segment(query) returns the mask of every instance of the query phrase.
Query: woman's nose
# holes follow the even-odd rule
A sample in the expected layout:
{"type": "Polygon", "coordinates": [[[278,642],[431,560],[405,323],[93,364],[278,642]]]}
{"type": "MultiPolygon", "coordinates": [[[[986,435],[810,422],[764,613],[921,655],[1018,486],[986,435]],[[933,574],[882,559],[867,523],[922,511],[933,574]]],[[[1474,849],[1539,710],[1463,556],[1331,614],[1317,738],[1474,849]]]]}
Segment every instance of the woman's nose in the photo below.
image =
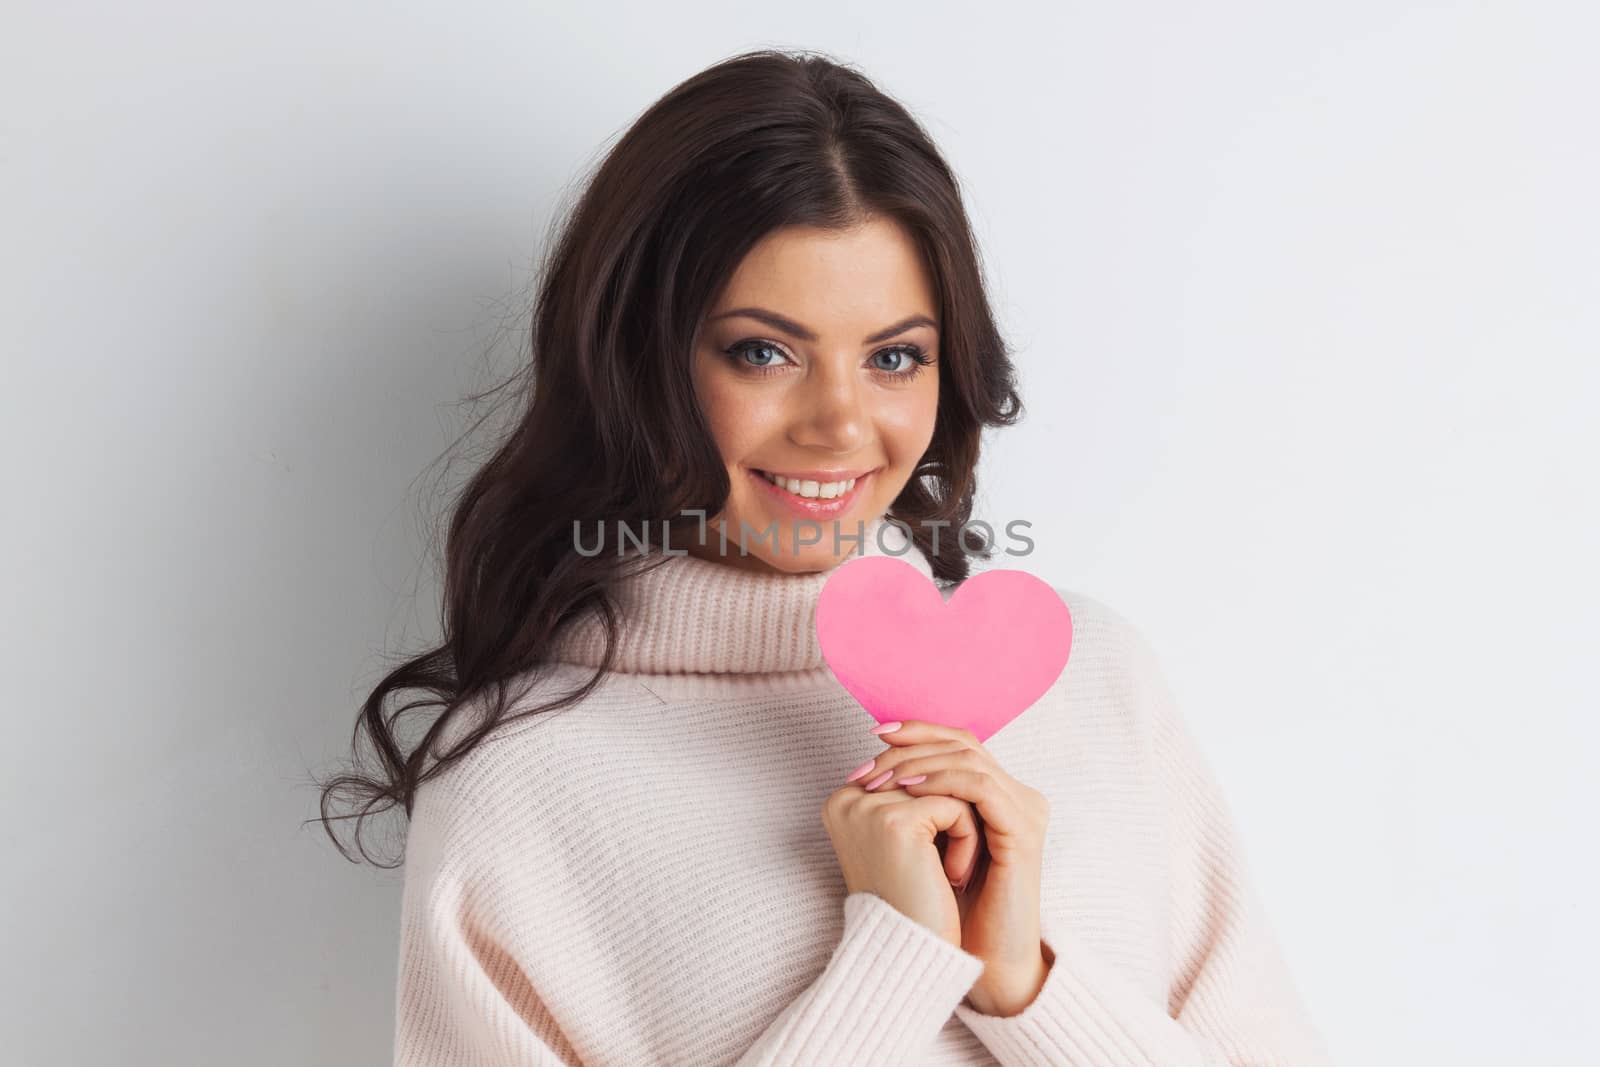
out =
{"type": "Polygon", "coordinates": [[[870,438],[869,415],[862,382],[850,369],[819,368],[795,395],[798,407],[793,416],[790,437],[797,446],[845,454],[857,451],[870,438]]]}

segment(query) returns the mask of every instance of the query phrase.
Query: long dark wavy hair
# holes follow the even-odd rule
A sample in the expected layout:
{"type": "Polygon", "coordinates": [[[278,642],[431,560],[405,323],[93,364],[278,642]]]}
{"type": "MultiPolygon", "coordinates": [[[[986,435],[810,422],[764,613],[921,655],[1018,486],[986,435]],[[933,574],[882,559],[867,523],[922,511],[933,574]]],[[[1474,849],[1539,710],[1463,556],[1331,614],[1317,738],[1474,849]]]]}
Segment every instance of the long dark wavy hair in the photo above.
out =
{"type": "Polygon", "coordinates": [[[615,553],[581,554],[573,549],[573,523],[665,529],[693,509],[717,515],[730,492],[726,470],[698,406],[690,367],[703,318],[747,251],[768,232],[787,225],[847,229],[870,218],[893,218],[912,235],[934,279],[939,304],[939,396],[933,440],[887,516],[905,523],[939,579],[956,582],[969,575],[968,553],[987,559],[994,546],[973,527],[965,537],[966,553],[947,535],[934,553],[930,519],[957,530],[971,517],[982,428],[1014,424],[1022,414],[1012,361],[990,310],[979,252],[952,171],[918,121],[855,68],[817,53],[762,49],[727,58],[680,83],[645,111],[596,166],[541,261],[533,310],[531,357],[514,378],[517,413],[509,431],[453,501],[444,553],[442,635],[439,645],[398,664],[373,688],[360,709],[353,738],[355,764],[321,785],[321,823],[345,857],[359,863],[334,831],[334,821],[356,819],[354,843],[362,858],[386,868],[362,845],[362,821],[398,805],[410,816],[417,789],[503,723],[570,705],[586,697],[610,669],[619,613],[613,591],[625,559],[615,553]],[[609,641],[604,662],[580,688],[507,720],[509,680],[538,674],[553,638],[571,619],[597,612],[609,641]],[[397,729],[401,715],[428,706],[441,709],[418,744],[406,751],[397,729]],[[433,753],[449,720],[475,701],[483,713],[448,751],[433,753]],[[362,733],[379,760],[374,771],[362,769],[362,733]],[[418,696],[391,711],[385,704],[413,690],[418,696]]]}

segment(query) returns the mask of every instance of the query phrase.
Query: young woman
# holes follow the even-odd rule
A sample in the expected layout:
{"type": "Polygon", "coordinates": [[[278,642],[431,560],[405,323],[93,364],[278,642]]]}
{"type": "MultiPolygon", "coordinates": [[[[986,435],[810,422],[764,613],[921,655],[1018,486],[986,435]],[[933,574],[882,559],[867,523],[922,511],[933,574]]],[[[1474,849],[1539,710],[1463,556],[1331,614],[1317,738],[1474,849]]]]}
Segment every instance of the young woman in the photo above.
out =
{"type": "Polygon", "coordinates": [[[1288,1065],[1326,1062],[1253,891],[1227,806],[1137,628],[1100,601],[1061,588],[1076,623],[1069,664],[1047,695],[982,745],[968,732],[914,720],[879,729],[826,668],[814,634],[816,598],[832,570],[861,555],[898,554],[948,591],[994,544],[969,529],[981,429],[1013,423],[1022,411],[954,176],[917,121],[855,70],[813,55],[764,51],[733,57],[680,84],[642,115],[594,171],[542,269],[523,415],[459,500],[449,528],[443,644],[385,677],[360,717],[382,769],[334,779],[323,796],[354,795],[360,817],[397,804],[409,815],[395,1030],[395,1063],[538,1067],[651,1064],[1288,1065]],[[443,710],[410,750],[384,701],[417,689],[443,710]]]}

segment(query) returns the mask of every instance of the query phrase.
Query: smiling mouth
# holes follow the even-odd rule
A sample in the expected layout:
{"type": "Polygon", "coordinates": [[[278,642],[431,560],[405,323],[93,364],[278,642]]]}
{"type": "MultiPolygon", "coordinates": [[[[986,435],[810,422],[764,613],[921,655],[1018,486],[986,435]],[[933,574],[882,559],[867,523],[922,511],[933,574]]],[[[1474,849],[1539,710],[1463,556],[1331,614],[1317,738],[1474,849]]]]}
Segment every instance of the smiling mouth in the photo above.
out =
{"type": "Polygon", "coordinates": [[[771,506],[792,518],[810,520],[834,519],[851,512],[876,484],[874,480],[881,468],[865,469],[853,478],[836,479],[831,481],[791,478],[747,466],[746,471],[756,484],[758,494],[771,506]]]}
{"type": "Polygon", "coordinates": [[[815,501],[831,500],[848,495],[866,474],[853,478],[831,481],[822,481],[792,478],[757,469],[750,468],[758,475],[773,485],[802,500],[815,501]]]}

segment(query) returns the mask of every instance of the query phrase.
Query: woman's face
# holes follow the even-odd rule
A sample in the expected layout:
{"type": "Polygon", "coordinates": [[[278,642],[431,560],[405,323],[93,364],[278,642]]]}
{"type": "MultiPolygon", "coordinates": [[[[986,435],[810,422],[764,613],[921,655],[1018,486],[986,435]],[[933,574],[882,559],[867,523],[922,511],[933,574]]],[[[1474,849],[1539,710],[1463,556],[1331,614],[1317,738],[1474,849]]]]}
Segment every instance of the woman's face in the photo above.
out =
{"type": "Polygon", "coordinates": [[[680,546],[697,556],[759,571],[812,572],[828,570],[856,551],[855,542],[842,540],[887,512],[932,440],[938,403],[939,330],[935,289],[913,240],[897,222],[880,218],[845,232],[793,226],[766,235],[743,259],[703,323],[694,362],[695,387],[732,485],[725,508],[708,519],[706,545],[680,546]],[[740,529],[745,529],[745,555],[740,552],[740,529]],[[722,549],[719,526],[726,531],[727,549],[722,549]]]}

